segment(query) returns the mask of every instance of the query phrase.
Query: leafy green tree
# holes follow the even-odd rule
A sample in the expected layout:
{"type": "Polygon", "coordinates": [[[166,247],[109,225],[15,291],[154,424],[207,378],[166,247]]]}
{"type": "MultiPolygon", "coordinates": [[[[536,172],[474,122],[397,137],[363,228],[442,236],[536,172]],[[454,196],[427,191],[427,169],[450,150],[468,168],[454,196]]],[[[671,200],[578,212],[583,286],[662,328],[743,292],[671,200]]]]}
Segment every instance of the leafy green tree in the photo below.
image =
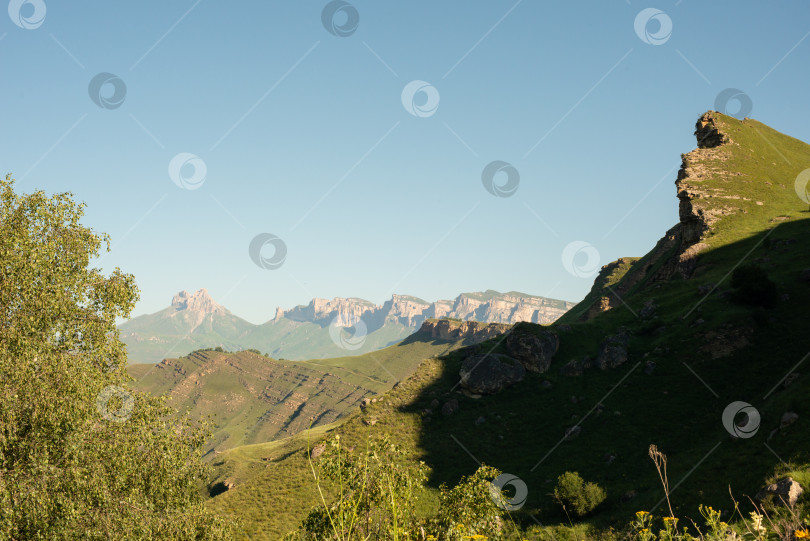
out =
{"type": "Polygon", "coordinates": [[[163,400],[129,390],[125,348],[119,340],[115,319],[127,317],[139,295],[132,276],[116,269],[107,277],[90,264],[104,245],[109,252],[109,239],[80,224],[85,205],[74,202],[70,193],[47,196],[43,191],[18,195],[9,176],[0,180],[0,539],[40,539],[59,540],[94,539],[230,539],[229,526],[205,510],[199,487],[205,473],[199,451],[207,436],[206,428],[187,421],[175,421],[163,400]]]}

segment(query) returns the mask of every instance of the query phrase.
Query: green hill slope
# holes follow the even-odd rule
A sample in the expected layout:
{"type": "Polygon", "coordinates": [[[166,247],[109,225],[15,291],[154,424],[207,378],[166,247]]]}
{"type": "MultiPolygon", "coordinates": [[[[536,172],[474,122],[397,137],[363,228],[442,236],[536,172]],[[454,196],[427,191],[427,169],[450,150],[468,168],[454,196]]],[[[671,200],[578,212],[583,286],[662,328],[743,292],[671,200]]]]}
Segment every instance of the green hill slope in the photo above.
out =
{"type": "MultiPolygon", "coordinates": [[[[446,353],[476,339],[471,336],[453,340],[437,339],[424,332],[419,332],[397,345],[363,355],[313,361],[280,361],[249,351],[234,353],[211,350],[196,351],[182,358],[167,359],[155,365],[129,365],[130,374],[136,379],[134,388],[154,394],[169,396],[173,407],[196,418],[212,416],[217,429],[208,448],[220,450],[240,445],[264,442],[298,433],[311,425],[317,426],[333,422],[355,408],[363,398],[381,393],[389,389],[398,381],[411,375],[422,360],[446,353]]],[[[471,323],[470,327],[501,332],[507,329],[506,325],[471,323]]]]}
{"type": "MultiPolygon", "coordinates": [[[[810,147],[753,120],[740,121],[711,111],[697,122],[699,149],[687,154],[677,182],[681,221],[645,257],[620,260],[604,268],[587,298],[551,328],[519,323],[511,333],[520,338],[552,332],[561,342],[547,373],[528,372],[520,383],[492,395],[474,398],[458,384],[462,361],[477,352],[508,352],[500,337],[423,363],[410,378],[334,428],[348,445],[360,445],[376,433],[385,433],[430,467],[432,491],[442,482],[455,483],[483,462],[522,478],[530,491],[525,507],[514,515],[530,535],[543,527],[568,523],[551,496],[554,480],[565,471],[574,471],[606,488],[608,498],[586,522],[598,528],[625,526],[639,508],[664,513],[663,494],[656,470],[647,455],[650,443],[668,455],[671,496],[676,515],[698,519],[698,503],[729,511],[729,487],[740,502],[755,494],[772,474],[790,471],[802,482],[810,481],[810,380],[805,363],[810,356],[807,308],[810,304],[810,213],[792,186],[799,172],[810,167],[810,147]],[[722,422],[725,408],[736,400],[751,404],[761,415],[759,430],[751,437],[733,437],[722,422]],[[766,280],[739,284],[732,280],[733,270],[755,263],[777,287],[774,306],[758,306],[753,295],[766,280]],[[450,400],[457,400],[459,410],[449,416],[438,412],[450,400]],[[781,423],[786,412],[798,414],[793,423],[781,423]]],[[[284,442],[285,447],[256,448],[252,459],[234,453],[217,462],[216,476],[233,476],[236,487],[208,502],[214,510],[245,518],[246,536],[273,540],[296,523],[315,502],[302,435],[284,442]],[[263,467],[250,470],[245,463],[267,457],[263,467]]]]}

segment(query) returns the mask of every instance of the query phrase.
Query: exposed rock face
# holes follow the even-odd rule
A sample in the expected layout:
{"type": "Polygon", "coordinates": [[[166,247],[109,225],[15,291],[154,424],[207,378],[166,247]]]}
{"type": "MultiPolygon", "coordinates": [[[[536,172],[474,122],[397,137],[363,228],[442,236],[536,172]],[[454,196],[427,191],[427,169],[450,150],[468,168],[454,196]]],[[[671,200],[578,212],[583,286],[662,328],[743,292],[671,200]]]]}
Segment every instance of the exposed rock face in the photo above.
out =
{"type": "Polygon", "coordinates": [[[548,370],[554,355],[559,348],[559,340],[556,334],[546,331],[536,334],[515,329],[506,337],[506,347],[509,355],[519,360],[526,370],[542,374],[548,370]]]}
{"type": "MultiPolygon", "coordinates": [[[[375,308],[374,303],[356,298],[336,298],[331,300],[315,298],[307,306],[298,306],[288,311],[281,311],[283,317],[292,321],[317,323],[326,326],[336,319],[338,325],[351,328],[366,312],[375,308]]],[[[278,309],[275,316],[278,317],[280,311],[278,309]]]]}
{"type": "Polygon", "coordinates": [[[459,410],[459,402],[455,399],[451,399],[445,403],[442,407],[441,411],[442,415],[447,416],[453,415],[455,413],[459,410]]]}
{"type": "Polygon", "coordinates": [[[205,313],[214,313],[218,312],[223,313],[227,311],[212,299],[205,288],[198,290],[195,294],[190,294],[184,290],[175,295],[172,300],[171,306],[178,310],[187,310],[205,313]]]}
{"type": "Polygon", "coordinates": [[[627,348],[628,336],[625,334],[617,334],[606,339],[601,346],[598,356],[594,362],[596,366],[603,370],[617,367],[625,363],[628,359],[628,353],[627,348]]]}
{"type": "MultiPolygon", "coordinates": [[[[206,289],[192,294],[184,290],[173,297],[171,306],[157,312],[136,317],[119,325],[121,340],[129,346],[129,359],[135,362],[158,362],[171,350],[174,354],[183,355],[199,348],[221,347],[227,350],[258,349],[276,357],[304,359],[360,353],[384,347],[405,338],[430,318],[450,318],[483,322],[483,326],[460,329],[451,328],[437,329],[437,333],[457,333],[464,335],[476,333],[491,322],[501,322],[505,325],[523,321],[551,323],[572,307],[573,303],[513,292],[501,293],[494,291],[461,294],[454,300],[446,300],[429,303],[413,296],[397,295],[380,305],[358,298],[314,299],[306,305],[301,305],[288,310],[276,308],[274,319],[259,326],[239,318],[212,300],[206,289]],[[353,333],[363,351],[343,348],[334,340],[335,327],[354,328],[353,333]],[[310,324],[318,325],[321,329],[312,329],[310,324]],[[385,332],[372,334],[385,327],[385,332]]],[[[480,332],[481,340],[500,333],[491,328],[480,332]]],[[[453,339],[451,334],[440,338],[453,339]]]]}
{"type": "Polygon", "coordinates": [[[774,483],[769,485],[756,494],[756,499],[776,506],[787,505],[792,507],[804,491],[801,485],[790,477],[786,477],[778,480],[774,483]]]}
{"type": "Polygon", "coordinates": [[[434,339],[447,340],[456,340],[465,339],[471,342],[480,342],[500,335],[504,333],[509,329],[510,325],[480,323],[475,321],[465,321],[465,322],[444,319],[440,320],[428,320],[424,322],[418,332],[434,339]]]}
{"type": "Polygon", "coordinates": [[[585,364],[582,360],[578,359],[572,359],[569,361],[559,369],[560,374],[566,376],[579,376],[583,374],[585,366],[585,364]]]}
{"type": "Polygon", "coordinates": [[[708,331],[699,335],[703,344],[699,350],[708,353],[712,359],[724,358],[745,347],[750,343],[749,338],[753,333],[753,329],[746,327],[742,327],[736,328],[730,325],[724,325],[718,328],[708,331]]]}
{"type": "Polygon", "coordinates": [[[323,454],[326,448],[326,444],[324,443],[320,443],[316,445],[311,449],[310,454],[311,458],[316,458],[323,454]]]}
{"type": "Polygon", "coordinates": [[[605,266],[595,280],[591,304],[579,319],[587,320],[605,311],[621,305],[619,298],[623,297],[640,282],[644,280],[643,290],[648,290],[677,275],[687,280],[693,276],[699,262],[699,255],[709,247],[704,241],[714,226],[722,217],[738,212],[743,198],[718,186],[717,182],[707,183],[707,181],[728,178],[731,174],[722,165],[730,156],[727,146],[735,143],[723,132],[715,112],[708,112],[701,116],[696,123],[695,132],[698,148],[682,156],[682,163],[675,182],[679,204],[679,223],[670,229],[645,258],[643,265],[636,262],[626,271],[619,283],[614,283],[611,291],[606,288],[607,278],[627,260],[619,260],[605,266]]]}
{"type": "Polygon", "coordinates": [[[481,293],[464,293],[452,300],[440,300],[430,303],[416,297],[404,295],[394,295],[380,306],[359,298],[314,299],[307,305],[302,305],[286,311],[280,308],[276,310],[275,319],[285,318],[293,321],[317,323],[326,326],[336,319],[339,326],[351,326],[361,318],[370,333],[388,323],[396,322],[409,327],[417,327],[429,318],[449,318],[511,324],[524,321],[545,324],[551,323],[573,307],[573,303],[512,292],[503,294],[492,290],[481,293]]]}
{"type": "Polygon", "coordinates": [[[784,413],[780,421],[780,429],[784,429],[788,427],[797,421],[799,417],[797,413],[788,411],[784,413]]]}
{"type": "Polygon", "coordinates": [[[520,362],[515,359],[505,355],[495,354],[472,355],[464,360],[459,374],[461,378],[461,386],[473,393],[480,394],[494,394],[517,382],[521,381],[525,374],[525,370],[520,362]]]}
{"type": "Polygon", "coordinates": [[[223,307],[214,301],[205,288],[203,288],[192,294],[184,290],[175,295],[172,299],[171,308],[176,312],[172,316],[182,318],[190,328],[192,332],[211,316],[229,314],[228,310],[223,307]]]}

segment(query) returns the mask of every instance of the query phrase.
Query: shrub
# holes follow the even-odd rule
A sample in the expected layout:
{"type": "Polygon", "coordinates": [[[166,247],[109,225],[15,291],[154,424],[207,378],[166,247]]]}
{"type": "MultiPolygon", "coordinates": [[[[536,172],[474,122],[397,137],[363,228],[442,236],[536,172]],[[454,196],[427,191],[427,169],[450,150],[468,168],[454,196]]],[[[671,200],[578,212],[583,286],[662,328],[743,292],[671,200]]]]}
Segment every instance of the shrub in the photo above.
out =
{"type": "Polygon", "coordinates": [[[571,511],[575,516],[580,517],[589,513],[606,499],[606,491],[596,484],[591,482],[586,483],[577,472],[566,472],[558,477],[557,483],[554,490],[554,496],[563,506],[566,511],[571,511]]]}
{"type": "Polygon", "coordinates": [[[730,284],[736,290],[735,295],[736,300],[743,303],[756,306],[771,307],[776,304],[778,293],[776,284],[769,278],[767,272],[763,269],[755,265],[746,265],[737,268],[733,271],[730,284]]]}
{"type": "Polygon", "coordinates": [[[472,475],[463,477],[457,485],[451,489],[442,484],[439,499],[439,512],[430,530],[439,533],[438,540],[472,539],[476,535],[492,539],[500,539],[504,529],[501,510],[494,504],[492,497],[492,479],[496,478],[501,472],[494,468],[483,465],[472,475]]]}
{"type": "Polygon", "coordinates": [[[323,444],[322,453],[316,465],[310,452],[310,464],[322,503],[310,511],[297,530],[287,535],[285,541],[338,541],[367,539],[401,541],[427,540],[440,541],[460,541],[464,539],[488,539],[493,541],[503,539],[507,528],[503,519],[504,511],[494,503],[492,479],[501,473],[496,469],[483,465],[473,474],[462,478],[454,488],[441,485],[438,508],[432,516],[425,518],[416,513],[416,501],[424,494],[428,470],[423,462],[409,464],[402,451],[385,436],[368,440],[365,450],[348,446],[337,435],[323,444]]]}

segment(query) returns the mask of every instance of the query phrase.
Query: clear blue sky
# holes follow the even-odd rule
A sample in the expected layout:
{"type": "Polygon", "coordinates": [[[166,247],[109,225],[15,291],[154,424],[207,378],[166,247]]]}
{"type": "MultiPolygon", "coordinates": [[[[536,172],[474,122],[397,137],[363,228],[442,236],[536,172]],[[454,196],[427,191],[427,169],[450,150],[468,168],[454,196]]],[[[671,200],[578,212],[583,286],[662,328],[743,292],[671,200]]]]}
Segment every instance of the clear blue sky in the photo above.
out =
{"type": "MultiPolygon", "coordinates": [[[[21,17],[0,16],[0,101],[3,105],[0,168],[18,178],[18,190],[70,191],[88,206],[85,224],[112,235],[114,249],[99,264],[133,273],[143,293],[134,315],[163,309],[178,290],[207,287],[215,299],[251,322],[267,321],[277,305],[288,308],[314,297],[356,296],[380,303],[396,291],[432,300],[483,289],[514,290],[578,301],[593,282],[566,269],[561,256],[571,241],[589,243],[574,267],[593,265],[586,256],[598,253],[601,265],[623,256],[642,256],[678,218],[674,182],[680,154],[694,148],[693,123],[726,87],[742,89],[754,104],[751,116],[800,139],[810,141],[807,98],[810,85],[810,2],[797,0],[768,4],[752,1],[622,1],[561,2],[431,1],[389,2],[354,0],[332,19],[339,30],[353,6],[360,24],[345,38],[329,33],[321,20],[326,1],[219,2],[212,0],[46,2],[22,4],[21,17]],[[247,254],[251,240],[261,232],[279,236],[288,248],[285,262],[276,270],[261,269],[247,254]],[[179,188],[169,176],[169,164],[180,152],[197,155],[208,169],[203,183],[194,190],[179,188]],[[484,167],[499,159],[519,172],[519,187],[510,197],[498,197],[485,190],[481,177],[484,167]],[[113,73],[127,86],[123,102],[100,108],[90,97],[88,86],[98,73],[113,73]],[[436,109],[417,93],[412,115],[403,105],[402,90],[415,79],[431,84],[440,100],[436,109]],[[651,6],[665,13],[642,27],[641,38],[633,25],[639,12],[651,6]]],[[[110,84],[102,87],[102,99],[115,99],[110,84]]]]}

